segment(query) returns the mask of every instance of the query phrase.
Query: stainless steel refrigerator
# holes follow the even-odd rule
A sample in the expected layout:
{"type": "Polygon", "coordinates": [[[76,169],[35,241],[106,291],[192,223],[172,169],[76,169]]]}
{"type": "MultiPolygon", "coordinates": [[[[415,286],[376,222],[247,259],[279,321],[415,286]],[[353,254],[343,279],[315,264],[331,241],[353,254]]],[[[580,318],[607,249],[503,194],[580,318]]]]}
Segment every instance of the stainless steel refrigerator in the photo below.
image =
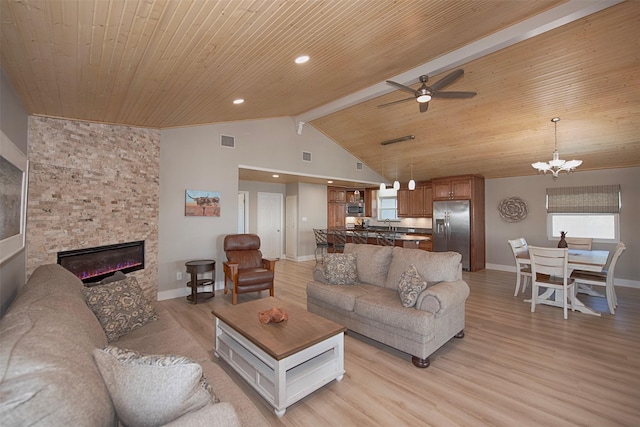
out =
{"type": "Polygon", "coordinates": [[[433,225],[432,230],[433,248],[434,252],[453,251],[462,254],[462,268],[468,271],[470,268],[470,201],[466,200],[460,201],[435,201],[433,204],[433,225]]]}

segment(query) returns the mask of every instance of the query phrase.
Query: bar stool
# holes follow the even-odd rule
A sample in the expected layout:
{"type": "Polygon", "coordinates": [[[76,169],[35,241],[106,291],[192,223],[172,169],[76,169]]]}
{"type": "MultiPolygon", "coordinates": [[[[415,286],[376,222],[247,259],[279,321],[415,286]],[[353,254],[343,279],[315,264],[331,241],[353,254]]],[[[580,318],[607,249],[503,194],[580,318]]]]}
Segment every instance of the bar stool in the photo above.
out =
{"type": "Polygon", "coordinates": [[[193,304],[198,304],[198,299],[205,300],[212,299],[215,295],[213,291],[215,287],[215,268],[216,260],[195,260],[186,262],[185,264],[187,272],[191,275],[191,280],[187,282],[187,286],[191,287],[191,294],[187,296],[187,301],[193,304]],[[198,287],[210,285],[212,286],[212,292],[198,292],[198,287]],[[211,278],[202,279],[198,279],[198,274],[206,273],[211,271],[212,274],[211,278]]]}

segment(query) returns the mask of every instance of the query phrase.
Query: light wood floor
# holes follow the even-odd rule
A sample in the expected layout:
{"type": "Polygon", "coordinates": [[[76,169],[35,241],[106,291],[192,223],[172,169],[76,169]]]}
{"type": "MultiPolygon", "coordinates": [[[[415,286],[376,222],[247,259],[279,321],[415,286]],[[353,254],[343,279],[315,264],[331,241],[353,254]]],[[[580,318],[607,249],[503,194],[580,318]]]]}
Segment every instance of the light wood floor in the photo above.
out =
{"type": "MultiPolygon", "coordinates": [[[[617,288],[619,306],[614,317],[609,315],[605,299],[580,295],[583,302],[604,314],[599,317],[569,311],[569,320],[563,320],[561,308],[540,306],[531,314],[529,304],[522,301],[531,294],[513,297],[515,273],[486,270],[478,273],[462,273],[472,291],[466,305],[466,336],[462,339],[453,339],[431,356],[431,366],[426,369],[414,368],[409,356],[350,332],[345,339],[345,375],[343,381],[331,383],[287,409],[286,414],[279,420],[259,396],[222,362],[218,361],[254,401],[274,426],[487,426],[571,426],[640,426],[640,289],[617,288]]],[[[219,291],[214,299],[204,304],[190,305],[182,298],[161,302],[213,357],[214,325],[210,310],[216,304],[230,304],[231,297],[219,291]]],[[[278,262],[276,272],[276,296],[292,304],[306,307],[305,287],[315,262],[295,262],[283,260],[278,262]]],[[[255,298],[258,293],[239,296],[239,303],[255,298]]]]}

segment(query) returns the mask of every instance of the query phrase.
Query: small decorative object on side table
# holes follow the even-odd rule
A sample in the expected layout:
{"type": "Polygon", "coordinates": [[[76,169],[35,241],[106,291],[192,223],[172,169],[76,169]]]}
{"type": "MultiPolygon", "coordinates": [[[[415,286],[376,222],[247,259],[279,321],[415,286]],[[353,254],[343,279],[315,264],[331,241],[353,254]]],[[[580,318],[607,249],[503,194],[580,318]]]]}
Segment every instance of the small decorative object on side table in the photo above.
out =
{"type": "Polygon", "coordinates": [[[561,237],[557,247],[560,248],[567,248],[568,246],[568,245],[565,239],[566,235],[567,232],[563,231],[561,231],[561,237]]]}
{"type": "Polygon", "coordinates": [[[286,311],[280,308],[271,308],[271,309],[258,312],[259,320],[262,324],[272,323],[279,323],[288,320],[288,315],[286,311]]]}
{"type": "Polygon", "coordinates": [[[187,286],[191,287],[191,294],[186,297],[188,301],[193,304],[198,304],[198,299],[203,300],[207,300],[212,298],[216,295],[214,294],[215,282],[215,268],[216,260],[196,260],[192,261],[185,262],[186,269],[192,278],[187,284],[187,286]],[[198,292],[197,287],[211,285],[212,287],[212,292],[198,292]],[[211,279],[198,279],[198,274],[210,272],[210,270],[212,275],[211,279]]]}

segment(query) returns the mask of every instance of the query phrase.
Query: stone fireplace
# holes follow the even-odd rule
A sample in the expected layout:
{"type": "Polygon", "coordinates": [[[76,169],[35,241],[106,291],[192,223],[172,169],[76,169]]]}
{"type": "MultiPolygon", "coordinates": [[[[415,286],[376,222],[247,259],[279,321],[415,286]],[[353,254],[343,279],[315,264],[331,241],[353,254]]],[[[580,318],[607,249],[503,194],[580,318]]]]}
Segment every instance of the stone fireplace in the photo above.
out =
{"type": "Polygon", "coordinates": [[[85,283],[97,282],[104,278],[109,276],[118,271],[125,273],[143,269],[145,264],[144,255],[144,241],[138,241],[118,244],[80,249],[68,251],[58,252],[57,257],[57,263],[61,265],[73,273],[85,283]]]}

